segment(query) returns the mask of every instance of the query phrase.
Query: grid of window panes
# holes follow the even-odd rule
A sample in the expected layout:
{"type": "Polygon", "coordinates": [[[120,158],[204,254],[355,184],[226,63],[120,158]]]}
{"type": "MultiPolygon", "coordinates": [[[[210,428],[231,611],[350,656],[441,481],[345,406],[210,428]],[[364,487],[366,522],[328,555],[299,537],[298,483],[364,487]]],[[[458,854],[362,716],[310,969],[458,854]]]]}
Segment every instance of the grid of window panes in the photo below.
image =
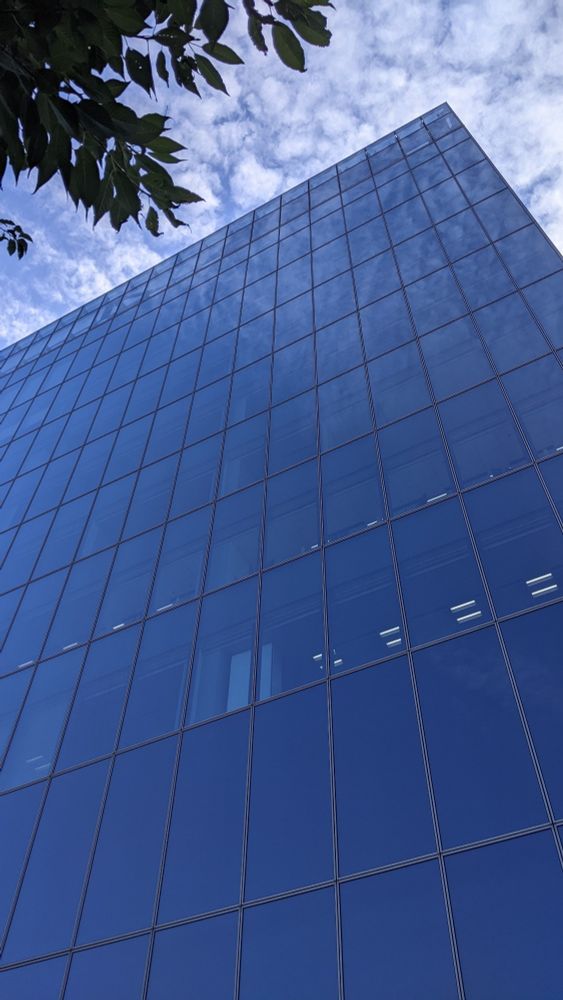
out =
{"type": "Polygon", "coordinates": [[[0,907],[3,950],[0,995],[11,1000],[177,1000],[325,1000],[561,997],[563,976],[563,886],[558,821],[563,822],[562,535],[563,437],[563,260],[447,105],[442,106],[1,354],[0,907]]]}

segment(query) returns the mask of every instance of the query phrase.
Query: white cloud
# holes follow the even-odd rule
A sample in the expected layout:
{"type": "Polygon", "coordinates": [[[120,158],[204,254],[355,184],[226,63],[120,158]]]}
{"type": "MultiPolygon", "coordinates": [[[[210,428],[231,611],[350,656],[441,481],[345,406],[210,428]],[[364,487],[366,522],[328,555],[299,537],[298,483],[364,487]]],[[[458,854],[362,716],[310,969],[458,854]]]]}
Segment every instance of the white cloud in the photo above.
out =
{"type": "Polygon", "coordinates": [[[247,41],[242,11],[236,12],[231,42],[245,56],[245,67],[224,67],[230,98],[209,91],[202,101],[174,90],[160,95],[161,109],[174,118],[173,133],[187,146],[186,161],[177,171],[178,181],[205,196],[205,202],[186,213],[191,229],[170,230],[157,242],[130,223],[117,237],[104,221],[95,232],[73,210],[60,190],[50,184],[32,199],[8,189],[2,197],[2,214],[13,216],[32,229],[36,244],[24,264],[1,259],[3,307],[0,329],[5,342],[19,337],[165,257],[246,210],[327,166],[444,100],[451,104],[557,244],[563,247],[563,194],[562,190],[563,130],[560,126],[563,85],[560,56],[563,45],[563,22],[559,5],[551,0],[408,0],[400,5],[394,0],[340,0],[337,11],[330,14],[333,39],[330,49],[308,51],[308,72],[303,76],[289,72],[272,53],[265,59],[247,41]]]}

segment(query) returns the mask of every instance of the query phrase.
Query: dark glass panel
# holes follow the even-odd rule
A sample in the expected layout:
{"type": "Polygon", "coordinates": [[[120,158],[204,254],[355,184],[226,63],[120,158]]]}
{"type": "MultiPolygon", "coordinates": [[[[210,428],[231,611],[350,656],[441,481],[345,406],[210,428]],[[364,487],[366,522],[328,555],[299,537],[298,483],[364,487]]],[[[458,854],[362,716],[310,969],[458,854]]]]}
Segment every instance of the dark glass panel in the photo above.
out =
{"type": "Polygon", "coordinates": [[[353,531],[372,526],[384,517],[383,503],[377,461],[373,439],[369,437],[358,441],[323,456],[322,461],[323,495],[324,499],[323,512],[326,541],[332,541],[353,531]]]}
{"type": "Polygon", "coordinates": [[[153,589],[149,607],[149,611],[160,611],[196,596],[201,591],[201,578],[207,547],[211,508],[207,507],[169,523],[166,528],[153,589]]]}
{"type": "Polygon", "coordinates": [[[504,382],[525,432],[536,455],[540,457],[563,449],[563,435],[561,417],[561,411],[563,403],[563,370],[556,358],[550,355],[505,376],[504,382]]]}
{"type": "Polygon", "coordinates": [[[485,341],[499,370],[504,371],[531,360],[547,352],[547,344],[525,305],[521,296],[515,294],[507,297],[478,311],[475,315],[485,341]]]}
{"type": "Polygon", "coordinates": [[[457,393],[491,377],[493,372],[480,339],[470,318],[464,317],[423,337],[420,342],[435,394],[439,398],[457,393]]]}
{"type": "Polygon", "coordinates": [[[263,478],[264,474],[265,452],[265,446],[268,422],[267,413],[253,418],[228,430],[225,439],[219,488],[219,493],[224,494],[241,488],[263,478]]]}
{"type": "Polygon", "coordinates": [[[98,1000],[102,995],[109,999],[113,996],[122,1000],[137,1000],[142,995],[143,987],[148,936],[141,936],[101,947],[75,953],[72,959],[69,976],[64,995],[65,1000],[98,1000]]]}
{"type": "MultiPolygon", "coordinates": [[[[45,783],[40,783],[28,787],[14,793],[0,797],[0,933],[4,933],[4,928],[13,900],[41,799],[45,790],[45,783]]],[[[0,989],[3,981],[0,975],[0,989]]]]}
{"type": "Polygon", "coordinates": [[[216,505],[205,584],[207,590],[230,584],[235,580],[249,575],[257,571],[259,559],[259,549],[263,502],[263,489],[261,485],[237,493],[220,501],[216,505]]]}
{"type": "Polygon", "coordinates": [[[433,410],[425,410],[381,430],[378,434],[391,514],[399,514],[413,508],[442,498],[455,491],[455,487],[439,429],[433,410]]]}
{"type": "Polygon", "coordinates": [[[421,365],[418,349],[415,343],[409,343],[369,363],[368,367],[376,418],[380,425],[399,418],[413,411],[428,405],[431,401],[425,377],[421,365]]]}
{"type": "Polygon", "coordinates": [[[186,984],[197,1000],[232,1000],[234,985],[237,936],[237,919],[235,914],[228,914],[170,929],[156,934],[148,993],[148,1000],[186,1000],[186,984]]]}
{"type": "Polygon", "coordinates": [[[296,555],[303,554],[318,547],[320,540],[319,525],[318,478],[317,462],[308,462],[268,480],[265,537],[264,565],[268,566],[296,555]]]}

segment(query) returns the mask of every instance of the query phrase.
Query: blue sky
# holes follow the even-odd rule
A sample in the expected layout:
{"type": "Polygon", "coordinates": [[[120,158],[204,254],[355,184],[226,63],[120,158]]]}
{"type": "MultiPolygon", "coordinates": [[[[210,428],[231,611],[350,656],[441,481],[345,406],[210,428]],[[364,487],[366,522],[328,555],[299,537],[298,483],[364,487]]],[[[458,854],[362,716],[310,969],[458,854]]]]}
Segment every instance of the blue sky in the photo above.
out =
{"type": "Polygon", "coordinates": [[[202,101],[179,90],[159,91],[159,108],[173,118],[173,136],[187,146],[186,161],[174,171],[177,181],[205,196],[205,203],[187,210],[184,215],[192,229],[170,230],[156,241],[130,222],[116,235],[104,220],[95,231],[74,208],[57,180],[32,197],[26,180],[16,189],[8,178],[0,195],[0,215],[14,218],[34,235],[34,246],[24,261],[17,262],[0,253],[1,310],[0,347],[27,334],[182,248],[214,229],[445,100],[451,104],[556,243],[563,248],[563,5],[556,0],[406,0],[401,5],[395,0],[336,0],[337,10],[330,15],[333,42],[329,50],[308,50],[308,72],[302,76],[283,67],[274,55],[260,56],[246,39],[243,18],[236,16],[226,38],[244,57],[246,66],[224,68],[230,97],[208,90],[202,101]]]}

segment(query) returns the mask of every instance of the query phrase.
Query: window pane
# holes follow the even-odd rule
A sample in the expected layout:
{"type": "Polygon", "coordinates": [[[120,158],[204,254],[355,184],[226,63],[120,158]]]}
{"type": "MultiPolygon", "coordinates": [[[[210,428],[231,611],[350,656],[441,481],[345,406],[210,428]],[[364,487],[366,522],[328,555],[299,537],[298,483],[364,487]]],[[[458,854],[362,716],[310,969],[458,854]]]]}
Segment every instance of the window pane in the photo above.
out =
{"type": "Polygon", "coordinates": [[[206,507],[192,514],[169,523],[166,529],[150,604],[150,611],[161,611],[197,595],[201,588],[201,576],[209,532],[210,508],[206,507]]]}
{"type": "Polygon", "coordinates": [[[563,403],[563,370],[555,357],[549,356],[517,370],[505,376],[504,381],[519,418],[530,443],[536,455],[542,457],[563,448],[563,435],[560,416],[563,403]]]}
{"type": "Polygon", "coordinates": [[[194,722],[238,708],[248,703],[250,690],[256,610],[256,580],[252,579],[205,598],[202,607],[194,665],[190,687],[190,697],[188,709],[188,722],[194,722]]]}
{"type": "Polygon", "coordinates": [[[492,376],[493,372],[473,324],[469,318],[462,318],[444,328],[434,331],[421,339],[421,346],[435,393],[438,398],[454,394],[492,376]]]}
{"type": "Polygon", "coordinates": [[[326,889],[247,909],[244,916],[240,999],[245,1000],[287,1000],[291,996],[303,1000],[337,1000],[339,995],[337,979],[334,898],[332,890],[326,889]]]}
{"type": "Polygon", "coordinates": [[[519,294],[511,295],[476,312],[476,319],[488,347],[499,370],[503,371],[517,366],[547,352],[547,344],[519,294]]]}
{"type": "Polygon", "coordinates": [[[175,740],[165,740],[117,757],[106,803],[90,876],[79,932],[79,943],[121,934],[149,925],[152,920],[152,913],[175,749],[175,740]]]}
{"type": "Polygon", "coordinates": [[[471,308],[476,309],[514,290],[514,285],[493,247],[488,246],[465,257],[454,265],[454,270],[471,308]]]}
{"type": "Polygon", "coordinates": [[[195,393],[187,430],[186,443],[191,444],[201,439],[212,435],[221,430],[224,425],[229,385],[229,379],[225,379],[207,387],[195,393]]]}
{"type": "Polygon", "coordinates": [[[269,470],[270,474],[310,457],[317,452],[316,408],[314,392],[299,396],[272,409],[269,460],[269,470]]]}
{"type": "Polygon", "coordinates": [[[360,311],[362,329],[367,358],[375,357],[412,339],[414,334],[403,292],[398,291],[366,307],[360,311]]]}
{"type": "MultiPolygon", "coordinates": [[[[65,579],[66,572],[60,571],[29,585],[24,594],[0,654],[0,672],[3,674],[34,661],[40,653],[48,626],[65,579]]],[[[11,610],[7,622],[12,615],[21,592],[11,592],[8,598],[11,610]]]]}
{"type": "Polygon", "coordinates": [[[380,482],[373,439],[371,437],[362,439],[328,454],[322,456],[323,495],[324,499],[323,511],[326,540],[332,541],[353,531],[362,529],[373,525],[384,517],[383,505],[380,482]]]}
{"type": "Polygon", "coordinates": [[[563,677],[560,667],[561,662],[560,647],[563,623],[563,604],[558,605],[521,616],[503,624],[502,630],[530,729],[556,817],[563,817],[563,773],[560,765],[563,746],[563,677]]]}
{"type": "Polygon", "coordinates": [[[262,517],[263,489],[260,485],[217,502],[206,577],[206,589],[211,589],[225,585],[256,572],[258,568],[259,554],[260,529],[262,517]]]}
{"type": "Polygon", "coordinates": [[[234,986],[237,937],[237,919],[235,914],[226,914],[215,918],[177,927],[156,934],[148,993],[148,1000],[185,1000],[187,983],[197,1000],[232,1000],[234,986]]]}
{"type": "Polygon", "coordinates": [[[102,947],[75,953],[73,957],[65,993],[65,1000],[98,1000],[103,995],[111,998],[112,993],[121,1000],[135,1000],[142,995],[143,987],[148,937],[142,936],[102,947]]]}
{"type": "Polygon", "coordinates": [[[52,766],[57,745],[82,661],[82,651],[73,651],[41,665],[35,674],[0,774],[0,786],[2,790],[47,776],[52,766]]]}
{"type": "Polygon", "coordinates": [[[263,359],[236,373],[233,378],[229,410],[229,423],[235,423],[246,419],[266,409],[269,404],[270,394],[270,359],[263,359]]]}
{"type": "Polygon", "coordinates": [[[121,746],[137,743],[176,729],[180,725],[186,677],[190,659],[195,619],[195,605],[187,605],[151,620],[146,624],[132,679],[120,741],[121,746]]]}
{"type": "Polygon", "coordinates": [[[55,778],[51,784],[18,899],[3,955],[8,963],[69,947],[99,810],[107,772],[107,763],[102,763],[55,778]]]}
{"type": "Polygon", "coordinates": [[[440,408],[446,434],[461,486],[469,486],[525,464],[529,459],[523,443],[506,402],[496,382],[491,382],[445,402],[440,408]]]}
{"type": "Polygon", "coordinates": [[[410,343],[369,363],[369,373],[376,417],[377,421],[380,425],[399,418],[425,406],[431,402],[416,343],[410,343]]]}
{"type": "Polygon", "coordinates": [[[463,976],[467,995],[475,998],[504,997],[525,1000],[532,996],[557,997],[563,971],[563,956],[560,945],[563,923],[562,871],[550,832],[511,840],[447,858],[446,863],[463,976]]]}
{"type": "Polygon", "coordinates": [[[96,633],[99,634],[140,618],[144,613],[161,535],[161,528],[119,545],[97,622],[96,633]]]}
{"type": "Polygon", "coordinates": [[[550,600],[560,594],[560,585],[563,575],[563,538],[545,494],[534,472],[531,468],[470,493],[467,497],[467,507],[497,612],[501,615],[550,600]]]}
{"type": "Polygon", "coordinates": [[[89,637],[115,550],[111,549],[76,563],[71,569],[62,598],[58,606],[48,637],[45,650],[46,654],[58,652],[72,645],[86,641],[89,637]]]}
{"type": "Polygon", "coordinates": [[[268,566],[296,555],[303,554],[319,546],[318,474],[316,462],[310,462],[268,480],[267,499],[264,566],[268,566]]]}
{"type": "MultiPolygon", "coordinates": [[[[37,783],[12,794],[0,796],[0,931],[3,935],[5,925],[13,900],[28,847],[28,843],[35,823],[37,812],[45,790],[45,783],[37,783]]],[[[0,988],[3,981],[0,976],[0,988]]]]}
{"type": "Polygon", "coordinates": [[[103,638],[90,645],[64,736],[58,760],[58,767],[64,768],[113,751],[116,734],[128,681],[138,642],[139,628],[135,627],[103,638]]]}
{"type": "Polygon", "coordinates": [[[455,489],[435,415],[432,410],[427,410],[403,420],[380,431],[379,439],[390,505],[391,513],[398,514],[417,506],[443,498],[455,489]]]}
{"type": "Polygon", "coordinates": [[[401,649],[403,644],[401,618],[387,530],[382,529],[361,535],[330,548],[326,553],[328,607],[332,669],[337,672],[379,659],[401,649]]]}
{"type": "Polygon", "coordinates": [[[463,517],[457,500],[452,500],[411,515],[394,523],[393,528],[411,641],[416,644],[466,629],[491,617],[463,517]]]}
{"type": "Polygon", "coordinates": [[[66,962],[66,957],[60,957],[51,960],[0,972],[0,989],[6,992],[5,996],[20,1000],[35,1000],[39,997],[58,996],[62,983],[66,962]]]}
{"type": "Polygon", "coordinates": [[[363,360],[357,316],[353,315],[345,318],[318,331],[316,339],[316,346],[318,377],[321,382],[361,364],[363,360]]]}
{"type": "Polygon", "coordinates": [[[228,493],[262,479],[264,475],[265,447],[267,428],[267,415],[264,414],[231,428],[226,433],[219,490],[220,494],[228,493]]]}
{"type": "Polygon", "coordinates": [[[218,464],[221,451],[222,435],[218,435],[185,450],[182,454],[170,512],[170,516],[175,516],[186,511],[196,508],[210,501],[214,495],[218,464]]]}
{"type": "Polygon", "coordinates": [[[370,431],[372,423],[368,400],[364,366],[319,386],[319,405],[321,448],[325,450],[334,447],[370,431]]]}
{"type": "Polygon", "coordinates": [[[437,327],[452,321],[466,313],[467,309],[449,268],[444,268],[408,286],[407,293],[413,313],[415,323],[419,334],[423,334],[437,327]]]}
{"type": "Polygon", "coordinates": [[[127,518],[124,531],[125,537],[136,534],[163,522],[167,513],[170,495],[178,463],[176,455],[142,469],[139,474],[127,518]]]}
{"type": "Polygon", "coordinates": [[[332,684],[339,858],[341,875],[345,875],[430,853],[436,849],[408,662],[402,658],[339,679],[332,684]]]}
{"type": "Polygon", "coordinates": [[[320,679],[324,676],[325,667],[323,615],[320,559],[315,555],[308,558],[292,562],[264,575],[261,608],[259,698],[265,698],[276,693],[320,679]]]}
{"type": "Polygon", "coordinates": [[[160,923],[175,920],[235,904],[239,902],[245,805],[248,744],[248,713],[239,713],[222,720],[199,727],[185,734],[183,744],[170,831],[159,914],[160,923]]]}
{"type": "MultiPolygon", "coordinates": [[[[533,281],[561,268],[562,261],[560,255],[548,242],[546,238],[536,225],[530,225],[515,232],[496,243],[502,257],[519,285],[529,284],[533,281]]],[[[529,221],[523,211],[524,221],[529,221]]]]}
{"type": "Polygon", "coordinates": [[[272,400],[276,403],[293,396],[311,387],[315,379],[314,374],[313,337],[307,337],[275,353],[273,363],[272,400]]]}
{"type": "Polygon", "coordinates": [[[28,669],[18,673],[12,674],[0,681],[0,759],[2,759],[9,743],[13,728],[26,695],[34,671],[28,669]]]}
{"type": "Polygon", "coordinates": [[[119,541],[125,516],[135,480],[135,475],[130,475],[100,488],[93,505],[91,514],[84,532],[78,553],[79,557],[88,556],[103,548],[114,545],[119,541]]]}
{"type": "Polygon", "coordinates": [[[347,1000],[362,1000],[371,995],[403,1000],[432,1000],[454,998],[457,991],[439,870],[434,861],[351,882],[341,887],[345,983],[347,1000]]]}
{"type": "Polygon", "coordinates": [[[257,898],[299,886],[311,884],[331,878],[333,870],[329,762],[326,692],[322,686],[264,705],[256,710],[254,734],[248,853],[245,895],[248,899],[257,898]]]}
{"type": "Polygon", "coordinates": [[[499,835],[545,822],[546,816],[505,665],[495,634],[490,629],[415,653],[415,664],[442,837],[446,848],[499,835]]]}
{"type": "Polygon", "coordinates": [[[552,276],[544,279],[525,289],[525,298],[528,300],[546,332],[550,336],[556,347],[563,346],[563,331],[562,314],[563,310],[562,297],[563,272],[558,272],[552,276]]]}
{"type": "Polygon", "coordinates": [[[447,262],[434,231],[430,229],[397,246],[396,253],[402,278],[405,284],[416,280],[444,266],[447,262]]]}

